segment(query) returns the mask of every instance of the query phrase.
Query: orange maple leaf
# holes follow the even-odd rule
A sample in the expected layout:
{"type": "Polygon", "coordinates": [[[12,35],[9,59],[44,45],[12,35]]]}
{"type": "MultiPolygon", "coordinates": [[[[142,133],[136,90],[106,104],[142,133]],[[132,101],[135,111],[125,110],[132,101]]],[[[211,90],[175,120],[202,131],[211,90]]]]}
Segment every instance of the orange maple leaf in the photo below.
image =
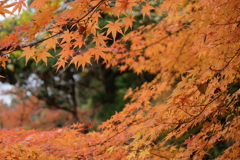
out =
{"type": "Polygon", "coordinates": [[[39,11],[41,7],[42,8],[43,6],[43,9],[48,2],[49,4],[49,0],[35,0],[31,3],[30,7],[33,7],[31,8],[36,7],[36,11],[39,11]]]}
{"type": "Polygon", "coordinates": [[[57,63],[53,66],[57,66],[57,68],[56,72],[58,72],[58,71],[62,66],[64,68],[66,63],[68,62],[64,59],[62,58],[61,58],[59,59],[58,59],[57,63]]]}
{"type": "Polygon", "coordinates": [[[130,28],[132,29],[132,25],[135,20],[134,20],[133,16],[128,16],[121,19],[125,21],[124,22],[123,24],[125,28],[124,31],[125,33],[129,27],[130,28]]]}
{"type": "Polygon", "coordinates": [[[31,23],[28,23],[24,21],[22,21],[23,25],[22,26],[18,26],[12,27],[12,29],[21,31],[25,31],[31,28],[31,23]]]}
{"type": "Polygon", "coordinates": [[[109,52],[109,49],[107,47],[101,46],[99,47],[95,47],[88,50],[88,51],[90,54],[95,56],[95,59],[98,63],[99,57],[102,57],[105,61],[106,55],[104,52],[109,52]]]}
{"type": "Polygon", "coordinates": [[[64,49],[57,55],[60,55],[60,59],[64,59],[67,60],[71,57],[73,56],[74,52],[73,50],[68,49],[64,49]]]}
{"type": "Polygon", "coordinates": [[[10,60],[5,56],[1,56],[3,57],[0,57],[1,66],[5,68],[6,70],[6,61],[10,60]]]}
{"type": "Polygon", "coordinates": [[[85,43],[81,35],[79,36],[75,39],[76,41],[72,44],[74,44],[74,48],[79,47],[77,48],[81,48],[83,44],[84,46],[85,43]]]}
{"type": "Polygon", "coordinates": [[[108,24],[103,28],[108,28],[107,33],[108,36],[111,32],[112,34],[114,40],[114,42],[117,34],[117,32],[118,32],[122,34],[123,34],[121,28],[119,27],[123,24],[118,21],[120,20],[118,20],[114,22],[108,21],[106,21],[110,24],[108,24]]]}
{"type": "Polygon", "coordinates": [[[19,0],[19,2],[14,2],[15,4],[14,9],[13,7],[12,13],[14,13],[17,9],[18,11],[18,15],[21,11],[23,6],[27,8],[27,6],[25,2],[23,1],[25,0],[19,0]]]}
{"type": "Polygon", "coordinates": [[[106,32],[102,32],[104,33],[97,34],[93,39],[93,42],[96,42],[96,46],[100,46],[100,43],[102,46],[106,46],[105,40],[110,39],[107,37],[102,35],[106,32]]]}
{"type": "Polygon", "coordinates": [[[33,47],[28,47],[30,46],[23,48],[23,52],[18,59],[22,58],[22,57],[26,56],[26,65],[28,61],[31,57],[33,57],[36,51],[37,50],[33,47]]]}
{"type": "Polygon", "coordinates": [[[185,145],[186,143],[186,145],[190,143],[191,143],[191,139],[190,136],[187,140],[186,138],[185,141],[181,144],[185,145]]]}
{"type": "Polygon", "coordinates": [[[79,122],[76,123],[71,125],[70,127],[74,129],[74,130],[83,131],[85,130],[84,125],[83,123],[77,123],[79,122]]]}
{"type": "Polygon", "coordinates": [[[72,35],[71,31],[70,33],[69,30],[63,32],[65,33],[59,37],[62,38],[62,39],[61,43],[68,42],[66,43],[70,43],[73,35],[72,35]]]}
{"type": "Polygon", "coordinates": [[[116,2],[115,13],[119,18],[120,14],[120,13],[125,14],[126,14],[126,10],[128,10],[132,13],[133,13],[132,8],[133,6],[137,6],[136,5],[135,1],[131,0],[120,0],[116,2]]]}
{"type": "Polygon", "coordinates": [[[82,65],[82,69],[83,71],[86,64],[87,63],[91,64],[90,59],[91,59],[91,55],[85,54],[81,55],[78,55],[73,57],[70,63],[74,63],[77,69],[82,65]]]}
{"type": "Polygon", "coordinates": [[[36,56],[35,62],[36,60],[37,65],[39,61],[42,60],[44,61],[47,66],[47,57],[53,57],[48,51],[47,53],[48,49],[40,49],[39,51],[38,49],[34,56],[35,58],[36,56]]]}
{"type": "Polygon", "coordinates": [[[7,1],[8,0],[3,0],[5,1],[0,1],[0,16],[1,14],[4,18],[6,13],[8,14],[12,14],[13,13],[6,8],[8,8],[14,5],[10,4],[11,5],[5,5],[7,1]]]}
{"type": "Polygon", "coordinates": [[[120,72],[126,71],[125,70],[129,67],[127,65],[121,65],[119,68],[120,72]]]}
{"type": "Polygon", "coordinates": [[[56,50],[56,44],[58,44],[58,42],[54,37],[49,39],[48,39],[44,41],[41,45],[45,45],[47,49],[53,48],[55,52],[56,50]]]}
{"type": "Polygon", "coordinates": [[[151,19],[150,13],[150,10],[154,9],[150,4],[150,2],[147,2],[145,6],[143,6],[141,11],[143,16],[143,19],[147,13],[147,16],[148,14],[151,19]]]}

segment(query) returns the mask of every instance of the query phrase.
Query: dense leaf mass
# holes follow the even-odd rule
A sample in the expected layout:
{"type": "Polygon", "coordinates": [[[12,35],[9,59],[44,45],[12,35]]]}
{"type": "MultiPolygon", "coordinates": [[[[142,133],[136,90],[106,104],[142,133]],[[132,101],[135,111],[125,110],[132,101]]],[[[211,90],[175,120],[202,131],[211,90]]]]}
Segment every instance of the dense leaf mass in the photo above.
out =
{"type": "MultiPolygon", "coordinates": [[[[48,57],[53,57],[48,50],[57,46],[63,49],[57,57],[57,71],[67,63],[74,63],[77,69],[91,63],[91,57],[98,61],[101,57],[108,67],[118,65],[121,71],[129,69],[139,74],[146,72],[158,75],[150,82],[144,83],[141,87],[134,89],[129,89],[124,98],[131,97],[131,102],[120,112],[115,114],[108,120],[99,125],[97,130],[86,134],[82,134],[83,124],[75,124],[71,127],[48,131],[26,130],[21,128],[6,130],[0,130],[0,154],[3,159],[128,159],[199,159],[208,158],[211,151],[221,143],[226,143],[221,153],[211,158],[222,159],[240,159],[240,117],[239,113],[240,47],[239,39],[240,31],[240,1],[234,0],[166,0],[160,4],[156,1],[134,0],[77,0],[69,2],[67,9],[61,12],[56,12],[60,5],[57,1],[34,0],[30,7],[35,7],[36,14],[31,17],[31,22],[14,28],[12,33],[3,36],[0,41],[1,59],[0,57],[1,66],[5,67],[8,60],[7,54],[12,54],[16,50],[23,50],[21,57],[26,57],[26,62],[32,57],[37,63],[42,60],[47,64],[48,57]],[[134,7],[142,12],[143,18],[152,17],[157,23],[139,27],[119,39],[117,35],[124,34],[132,25],[134,21],[134,7]],[[107,22],[103,28],[99,28],[99,20],[104,12],[111,15],[113,20],[107,22]],[[82,49],[87,42],[92,40],[95,46],[82,49]],[[36,40],[36,35],[41,33],[45,34],[40,40],[36,40]],[[114,39],[112,46],[106,43],[110,38],[114,39]]],[[[0,15],[11,14],[10,6],[19,11],[25,5],[24,0],[19,0],[10,4],[6,0],[0,2],[0,15]]]]}

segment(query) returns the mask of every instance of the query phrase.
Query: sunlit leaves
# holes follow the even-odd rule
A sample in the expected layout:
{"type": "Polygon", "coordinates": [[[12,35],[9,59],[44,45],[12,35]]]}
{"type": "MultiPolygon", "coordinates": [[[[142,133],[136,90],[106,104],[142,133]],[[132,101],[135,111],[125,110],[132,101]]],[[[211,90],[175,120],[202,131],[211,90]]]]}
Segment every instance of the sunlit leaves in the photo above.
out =
{"type": "Polygon", "coordinates": [[[0,57],[0,65],[4,68],[6,69],[6,62],[9,60],[6,55],[4,55],[0,57]]]}
{"type": "Polygon", "coordinates": [[[15,30],[22,31],[23,32],[29,29],[30,29],[31,25],[31,24],[24,21],[22,21],[23,23],[24,24],[20,26],[16,26],[12,28],[15,30]]]}
{"type": "Polygon", "coordinates": [[[91,55],[85,54],[81,55],[77,55],[73,57],[70,63],[72,63],[77,67],[75,68],[79,68],[81,65],[84,71],[84,68],[86,64],[86,63],[91,64],[90,59],[91,59],[91,55]]]}
{"type": "Polygon", "coordinates": [[[146,14],[147,15],[150,17],[150,10],[151,10],[155,9],[150,5],[150,2],[147,2],[146,5],[143,6],[141,11],[144,18],[146,14]]]}
{"type": "MultiPolygon", "coordinates": [[[[180,159],[184,157],[196,159],[205,159],[217,144],[227,141],[231,141],[229,148],[217,156],[221,159],[228,157],[236,160],[239,156],[239,151],[233,154],[232,150],[239,150],[239,129],[238,100],[239,94],[237,85],[239,81],[239,31],[239,1],[232,0],[226,1],[193,1],[165,1],[152,12],[151,2],[142,0],[138,1],[124,0],[118,0],[114,3],[109,3],[105,1],[94,1],[92,5],[102,5],[92,9],[90,1],[77,0],[70,4],[70,8],[60,14],[53,15],[51,20],[47,21],[45,12],[40,12],[32,18],[34,22],[29,25],[14,28],[23,33],[13,32],[0,40],[0,48],[9,53],[19,46],[23,49],[22,57],[26,57],[26,62],[32,57],[37,63],[42,60],[47,64],[47,57],[52,57],[48,49],[54,49],[58,47],[62,50],[57,54],[58,60],[55,65],[57,69],[64,68],[66,63],[84,68],[94,60],[98,61],[101,57],[108,66],[117,65],[119,70],[123,72],[128,68],[138,74],[146,72],[156,76],[152,81],[146,81],[147,77],[142,76],[144,83],[141,87],[134,89],[129,89],[124,98],[129,98],[130,101],[121,112],[117,112],[110,119],[98,126],[98,132],[91,132],[85,135],[78,132],[78,128],[82,129],[84,125],[77,124],[72,127],[49,134],[41,133],[36,133],[36,138],[29,138],[30,145],[35,143],[43,148],[43,152],[51,153],[56,160],[60,155],[69,158],[90,159],[180,159]],[[132,13],[135,6],[143,16],[155,16],[152,25],[141,26],[119,40],[117,34],[132,28],[134,20],[132,13]],[[33,40],[39,31],[45,31],[47,24],[54,22],[52,28],[42,33],[46,39],[38,43],[27,46],[26,42],[33,40]],[[108,12],[112,19],[102,29],[98,27],[98,19],[103,11],[108,12]],[[112,37],[114,43],[109,47],[106,43],[112,37]],[[38,142],[39,136],[51,141],[38,142]],[[23,35],[27,35],[23,38],[19,38],[23,35]],[[78,11],[80,5],[82,10],[78,11]]],[[[35,1],[32,6],[43,11],[46,1],[35,1]]],[[[17,144],[27,137],[17,135],[14,143],[7,139],[5,143],[17,144]]],[[[7,14],[5,0],[1,5],[1,15],[7,14]]],[[[9,136],[10,131],[3,131],[3,136],[9,136]]],[[[19,150],[25,150],[22,146],[13,145],[19,150]]],[[[7,57],[1,63],[3,67],[6,66],[7,57]]],[[[27,131],[22,131],[26,136],[30,136],[27,131]]],[[[28,151],[41,152],[33,148],[28,151]]]]}
{"type": "Polygon", "coordinates": [[[124,14],[126,14],[126,11],[130,11],[132,14],[133,10],[132,12],[132,7],[138,5],[134,2],[136,1],[130,0],[118,0],[117,2],[116,0],[116,5],[115,10],[114,10],[116,15],[119,17],[121,13],[124,14]]]}
{"type": "Polygon", "coordinates": [[[48,51],[47,49],[39,49],[41,50],[37,50],[35,54],[33,56],[35,59],[37,64],[40,60],[43,60],[47,66],[47,57],[53,57],[48,51]]]}
{"type": "Polygon", "coordinates": [[[64,33],[61,37],[62,39],[61,43],[65,43],[63,42],[69,43],[71,40],[72,36],[73,36],[71,32],[70,33],[68,29],[67,31],[64,31],[64,33]]]}
{"type": "Polygon", "coordinates": [[[61,67],[64,68],[65,68],[65,66],[67,62],[64,58],[59,58],[57,62],[54,66],[57,66],[57,68],[56,72],[58,72],[58,71],[61,67]]]}
{"type": "Polygon", "coordinates": [[[105,151],[111,153],[113,151],[114,147],[115,146],[113,146],[109,148],[105,151]]]}
{"type": "Polygon", "coordinates": [[[45,7],[46,5],[47,4],[51,1],[48,0],[35,0],[31,3],[30,7],[35,7],[38,12],[40,9],[45,7]]]}
{"type": "Polygon", "coordinates": [[[58,43],[58,41],[54,38],[50,38],[46,40],[41,44],[42,46],[46,45],[46,48],[53,48],[55,52],[56,50],[56,46],[58,43]]]}
{"type": "Polygon", "coordinates": [[[95,42],[97,47],[101,46],[99,45],[106,46],[106,42],[105,41],[110,38],[106,37],[108,36],[102,36],[106,33],[103,32],[103,33],[98,34],[94,37],[93,42],[95,42]]]}
{"type": "Polygon", "coordinates": [[[108,35],[111,33],[113,37],[114,41],[115,41],[117,33],[119,33],[123,34],[122,31],[123,30],[119,27],[122,25],[118,20],[114,22],[108,21],[108,24],[103,28],[108,28],[107,32],[107,36],[108,35]]]}
{"type": "Polygon", "coordinates": [[[13,12],[9,11],[9,8],[13,6],[14,5],[9,4],[11,5],[7,4],[7,0],[3,0],[5,1],[1,1],[0,4],[0,16],[1,14],[4,18],[5,16],[5,14],[13,14],[11,13],[13,12]]]}
{"type": "Polygon", "coordinates": [[[145,150],[140,151],[139,156],[139,158],[145,158],[147,154],[148,156],[150,153],[149,154],[149,149],[145,149],[145,150]]]}
{"type": "Polygon", "coordinates": [[[85,44],[85,43],[82,37],[83,36],[80,36],[75,39],[76,40],[73,44],[75,49],[77,47],[80,48],[85,44]]]}
{"type": "Polygon", "coordinates": [[[104,59],[105,61],[106,57],[106,53],[104,52],[109,52],[109,48],[102,46],[98,47],[96,47],[92,48],[87,51],[88,52],[93,55],[95,56],[95,60],[98,61],[100,57],[104,59]]]}
{"type": "Polygon", "coordinates": [[[32,58],[36,51],[37,50],[33,47],[28,47],[30,46],[23,48],[23,52],[20,56],[19,58],[21,58],[25,56],[26,58],[26,64],[30,58],[32,58]]]}
{"type": "Polygon", "coordinates": [[[25,0],[19,0],[18,2],[14,2],[14,6],[15,5],[12,11],[14,13],[16,11],[18,11],[18,14],[21,12],[23,7],[25,7],[26,9],[27,6],[25,2],[25,0]]]}
{"type": "MultiPolygon", "coordinates": [[[[132,29],[133,22],[135,21],[132,15],[127,14],[127,12],[133,13],[133,7],[139,5],[134,1],[130,0],[122,1],[117,1],[114,7],[102,1],[95,1],[90,3],[90,1],[76,1],[69,4],[71,6],[59,14],[55,11],[59,8],[57,1],[39,0],[34,0],[29,7],[35,8],[36,14],[29,18],[33,21],[30,23],[23,21],[23,25],[18,26],[11,28],[20,32],[17,34],[8,34],[5,42],[0,43],[2,49],[11,46],[7,49],[10,53],[10,49],[14,50],[16,48],[26,48],[21,57],[26,56],[26,62],[33,56],[33,53],[37,63],[41,60],[47,62],[46,57],[50,57],[50,55],[46,53],[53,48],[55,52],[57,47],[62,48],[62,51],[58,54],[61,60],[62,61],[55,64],[64,67],[63,62],[73,62],[72,59],[73,55],[78,53],[82,47],[86,47],[86,42],[89,36],[92,36],[92,43],[95,43],[98,48],[96,54],[90,53],[98,61],[99,57],[105,57],[105,51],[106,43],[111,37],[115,41],[118,33],[123,34],[123,27],[125,33],[128,28],[132,29]],[[108,24],[102,29],[98,27],[98,20],[104,11],[110,13],[112,17],[119,17],[112,21],[107,21],[108,24]],[[36,51],[31,51],[26,47],[37,48],[40,43],[46,50],[43,55],[40,54],[36,51]],[[19,36],[20,33],[23,38],[21,39],[14,38],[19,36]],[[119,18],[123,13],[125,18],[119,18]],[[71,14],[72,18],[66,18],[71,14]],[[101,32],[101,30],[106,30],[105,32],[101,32]],[[35,38],[39,39],[36,42],[35,38]],[[96,9],[100,7],[100,10],[96,9]],[[86,12],[92,10],[92,12],[86,12]],[[32,44],[29,47],[28,44],[32,44]]],[[[25,1],[21,0],[19,2],[15,2],[8,5],[7,6],[6,1],[1,2],[1,7],[6,8],[5,11],[3,8],[2,14],[6,13],[11,14],[8,8],[14,6],[14,11],[20,11],[22,6],[26,6],[25,1]]]]}
{"type": "Polygon", "coordinates": [[[121,19],[125,22],[123,24],[125,28],[124,31],[125,32],[126,32],[128,28],[132,29],[132,25],[135,20],[134,20],[133,16],[127,16],[121,19]]]}

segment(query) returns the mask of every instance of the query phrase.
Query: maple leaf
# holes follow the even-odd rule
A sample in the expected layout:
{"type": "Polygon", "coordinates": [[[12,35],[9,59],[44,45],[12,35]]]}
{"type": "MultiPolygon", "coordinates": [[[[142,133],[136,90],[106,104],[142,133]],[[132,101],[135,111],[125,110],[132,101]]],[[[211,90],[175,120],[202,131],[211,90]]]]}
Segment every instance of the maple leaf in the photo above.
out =
{"type": "Polygon", "coordinates": [[[28,23],[23,20],[22,23],[24,24],[22,26],[18,26],[12,27],[12,29],[20,31],[24,31],[23,32],[29,29],[30,29],[31,25],[31,23],[28,23]]]}
{"type": "Polygon", "coordinates": [[[108,21],[106,21],[110,24],[108,24],[103,28],[108,28],[107,33],[108,36],[111,32],[112,34],[114,40],[114,42],[117,34],[117,32],[118,32],[122,34],[123,34],[121,28],[119,27],[123,24],[118,21],[120,20],[118,20],[114,22],[108,21]]]}
{"type": "Polygon", "coordinates": [[[190,137],[188,139],[184,139],[186,140],[181,144],[185,145],[189,145],[187,144],[191,143],[191,141],[192,141],[190,137]]]}
{"type": "Polygon", "coordinates": [[[125,71],[128,67],[128,65],[121,65],[119,68],[120,72],[121,72],[125,71]]]}
{"type": "Polygon", "coordinates": [[[146,5],[142,7],[142,10],[141,11],[144,18],[146,16],[144,15],[149,15],[149,17],[151,17],[150,14],[150,10],[154,9],[150,4],[150,2],[146,2],[146,5]]]}
{"type": "Polygon", "coordinates": [[[57,66],[57,68],[56,72],[58,72],[58,71],[62,66],[64,68],[66,63],[68,62],[63,58],[59,58],[61,59],[58,59],[57,63],[53,66],[57,66]]]}
{"type": "Polygon", "coordinates": [[[40,49],[39,51],[38,49],[34,55],[34,59],[35,57],[36,59],[35,58],[37,65],[39,61],[42,60],[44,61],[47,66],[47,57],[53,57],[48,51],[47,53],[48,49],[40,49]]]}
{"type": "Polygon", "coordinates": [[[65,42],[70,43],[73,35],[71,34],[73,33],[69,32],[69,30],[64,31],[64,34],[59,37],[62,38],[61,44],[65,42]]]}
{"type": "Polygon", "coordinates": [[[71,127],[74,128],[84,128],[84,124],[82,123],[77,123],[79,122],[72,124],[71,127]]]}
{"type": "Polygon", "coordinates": [[[106,47],[102,46],[98,47],[95,47],[88,50],[88,51],[90,54],[95,56],[95,59],[98,63],[99,58],[102,57],[105,61],[106,55],[104,52],[108,52],[110,50],[106,47]]]}
{"type": "Polygon", "coordinates": [[[87,27],[85,32],[88,34],[85,36],[89,36],[92,32],[95,36],[96,34],[97,29],[100,29],[97,23],[95,22],[89,22],[88,25],[88,27],[87,27]]]}
{"type": "Polygon", "coordinates": [[[67,60],[74,55],[74,50],[64,49],[57,55],[60,55],[60,59],[64,59],[67,60]]]}
{"type": "Polygon", "coordinates": [[[111,153],[113,151],[114,147],[114,146],[110,147],[105,151],[111,153]]]}
{"type": "Polygon", "coordinates": [[[7,0],[1,1],[0,2],[0,13],[4,18],[6,13],[8,14],[12,14],[13,13],[6,8],[8,8],[12,6],[13,5],[3,5],[8,1],[7,0]]]}
{"type": "Polygon", "coordinates": [[[141,158],[145,158],[146,155],[150,154],[149,149],[145,149],[145,150],[140,151],[139,156],[141,158]]]}
{"type": "Polygon", "coordinates": [[[91,57],[91,55],[85,54],[82,55],[78,55],[73,57],[70,63],[74,63],[77,69],[81,66],[82,66],[82,70],[84,70],[84,68],[87,62],[88,63],[92,65],[90,61],[91,57]]]}
{"type": "Polygon", "coordinates": [[[26,0],[19,0],[19,2],[14,2],[15,4],[14,9],[13,7],[12,13],[13,13],[17,10],[18,10],[18,14],[21,12],[23,5],[26,9],[27,7],[27,6],[25,2],[24,1],[26,0]]]}
{"type": "Polygon", "coordinates": [[[35,0],[31,3],[30,7],[33,7],[31,8],[36,7],[36,11],[39,11],[41,7],[42,9],[42,7],[45,8],[45,5],[51,1],[48,0],[35,0]]]}
{"type": "Polygon", "coordinates": [[[137,157],[136,156],[136,152],[134,151],[130,153],[127,157],[129,159],[137,157]]]}
{"type": "Polygon", "coordinates": [[[23,57],[26,56],[26,63],[25,61],[26,65],[28,61],[31,57],[33,57],[36,51],[37,50],[33,47],[28,47],[30,46],[23,48],[23,52],[18,59],[23,57]]]}
{"type": "Polygon", "coordinates": [[[126,14],[126,10],[128,10],[132,13],[133,13],[132,8],[134,6],[136,6],[136,4],[134,0],[120,0],[116,2],[116,6],[114,10],[114,12],[119,18],[120,14],[120,13],[125,14],[126,14]]]}
{"type": "Polygon", "coordinates": [[[6,57],[5,56],[1,56],[0,59],[1,64],[2,62],[1,66],[6,69],[6,61],[10,60],[6,57]]]}
{"type": "Polygon", "coordinates": [[[47,49],[53,48],[55,52],[56,50],[56,44],[58,44],[58,41],[53,37],[51,38],[50,38],[44,41],[41,45],[41,46],[45,45],[45,48],[49,48],[47,49]]]}
{"type": "Polygon", "coordinates": [[[78,47],[79,48],[83,47],[81,46],[85,44],[84,40],[83,40],[82,36],[80,36],[75,39],[76,41],[72,44],[74,44],[74,48],[78,47]]]}
{"type": "Polygon", "coordinates": [[[128,28],[132,29],[132,25],[134,21],[135,22],[134,18],[132,17],[134,16],[130,16],[126,15],[128,16],[121,19],[124,20],[123,26],[125,27],[124,32],[126,32],[128,28]]]}
{"type": "Polygon", "coordinates": [[[68,50],[63,50],[58,54],[62,56],[59,57],[62,58],[66,60],[67,60],[74,55],[75,51],[74,50],[70,50],[66,49],[68,50]]]}
{"type": "Polygon", "coordinates": [[[93,38],[93,42],[96,42],[96,46],[99,47],[101,43],[102,46],[106,46],[105,40],[110,39],[107,37],[102,35],[106,32],[104,32],[99,34],[97,32],[97,35],[93,38]]]}

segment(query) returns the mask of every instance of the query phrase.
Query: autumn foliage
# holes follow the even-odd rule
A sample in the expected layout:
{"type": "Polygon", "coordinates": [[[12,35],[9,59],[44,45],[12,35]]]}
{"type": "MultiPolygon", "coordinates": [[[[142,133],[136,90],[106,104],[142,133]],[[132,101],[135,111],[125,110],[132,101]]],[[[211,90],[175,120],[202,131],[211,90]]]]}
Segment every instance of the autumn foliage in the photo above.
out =
{"type": "MultiPolygon", "coordinates": [[[[78,0],[68,3],[69,7],[60,13],[55,11],[61,6],[57,1],[41,0],[34,0],[30,6],[35,8],[36,14],[31,17],[31,22],[23,22],[22,26],[13,27],[13,32],[2,37],[0,41],[1,58],[0,59],[2,67],[6,66],[10,54],[17,50],[23,51],[20,57],[26,57],[26,62],[32,57],[37,63],[42,60],[47,64],[48,57],[53,57],[47,50],[59,47],[63,49],[57,56],[56,70],[58,71],[70,64],[83,68],[94,59],[98,61],[101,57],[108,68],[117,64],[122,72],[128,69],[137,73],[148,72],[157,76],[150,82],[145,83],[139,88],[130,88],[126,94],[125,98],[130,97],[131,101],[122,111],[113,115],[110,119],[98,126],[96,130],[82,135],[83,124],[74,124],[70,127],[43,131],[35,130],[26,130],[22,128],[0,130],[0,158],[7,159],[138,159],[207,159],[211,151],[221,143],[227,143],[221,153],[212,158],[221,159],[240,159],[240,117],[239,113],[240,47],[239,39],[240,31],[240,2],[236,0],[184,0],[180,1],[172,0],[167,0],[162,3],[156,1],[134,0],[78,0]],[[137,8],[144,18],[154,16],[156,23],[140,27],[126,34],[127,30],[132,28],[135,14],[133,8],[137,8]],[[112,17],[112,21],[107,21],[103,28],[99,28],[99,20],[104,12],[112,17]],[[36,35],[40,34],[44,35],[41,40],[36,40],[36,35]],[[107,42],[111,37],[113,44],[109,46],[107,42]],[[90,42],[95,45],[93,47],[85,45],[90,42]],[[124,35],[120,40],[117,35],[124,35]]],[[[8,5],[5,1],[0,2],[0,14],[4,16],[13,12],[9,8],[20,11],[25,4],[23,0],[19,0],[8,5]]]]}

